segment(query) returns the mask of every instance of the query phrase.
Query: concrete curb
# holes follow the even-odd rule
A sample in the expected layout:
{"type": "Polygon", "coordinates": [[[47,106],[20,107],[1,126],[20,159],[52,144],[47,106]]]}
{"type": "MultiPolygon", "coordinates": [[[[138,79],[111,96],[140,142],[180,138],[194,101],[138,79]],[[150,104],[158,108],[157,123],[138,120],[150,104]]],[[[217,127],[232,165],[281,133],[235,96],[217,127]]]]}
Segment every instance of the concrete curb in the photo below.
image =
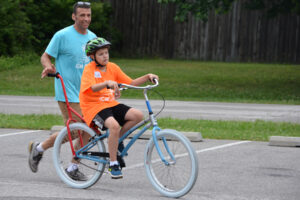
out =
{"type": "MultiPolygon", "coordinates": [[[[183,134],[192,142],[199,142],[203,141],[202,134],[199,132],[180,132],[183,134]]],[[[52,126],[51,130],[51,134],[55,132],[57,132],[61,131],[64,127],[65,126],[59,126],[55,125],[57,126],[52,126]]],[[[150,138],[152,134],[150,130],[148,130],[139,138],[142,139],[148,139],[150,138]]],[[[131,138],[136,134],[132,134],[128,137],[131,138]]]]}
{"type": "MultiPolygon", "coordinates": [[[[199,142],[203,141],[202,134],[199,132],[180,132],[183,134],[192,142],[199,142]]],[[[140,135],[140,139],[148,139],[152,137],[152,133],[151,130],[147,130],[141,137],[140,135]]],[[[132,134],[128,137],[130,138],[134,137],[135,134],[132,134]]]]}
{"type": "Polygon", "coordinates": [[[269,140],[269,144],[270,146],[274,146],[291,147],[300,147],[300,137],[294,137],[278,136],[271,136],[269,140]]]}

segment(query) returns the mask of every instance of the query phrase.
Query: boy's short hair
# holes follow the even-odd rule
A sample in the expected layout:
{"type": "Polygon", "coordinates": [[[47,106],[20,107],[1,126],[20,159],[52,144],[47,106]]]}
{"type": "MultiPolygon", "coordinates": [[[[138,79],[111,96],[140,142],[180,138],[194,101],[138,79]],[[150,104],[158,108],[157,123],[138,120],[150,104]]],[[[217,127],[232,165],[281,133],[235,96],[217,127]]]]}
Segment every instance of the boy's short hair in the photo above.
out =
{"type": "Polygon", "coordinates": [[[73,13],[76,14],[77,10],[77,8],[91,8],[91,4],[92,3],[88,2],[79,1],[75,3],[73,7],[73,13]]]}

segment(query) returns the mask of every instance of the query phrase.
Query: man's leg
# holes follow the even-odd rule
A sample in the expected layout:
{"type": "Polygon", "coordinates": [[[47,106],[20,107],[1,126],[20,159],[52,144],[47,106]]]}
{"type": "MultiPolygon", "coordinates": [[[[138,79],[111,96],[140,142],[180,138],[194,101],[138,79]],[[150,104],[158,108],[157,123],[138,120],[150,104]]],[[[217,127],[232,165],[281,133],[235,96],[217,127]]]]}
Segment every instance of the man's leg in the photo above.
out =
{"type": "MultiPolygon", "coordinates": [[[[30,151],[29,160],[29,165],[31,169],[33,172],[37,172],[38,168],[38,165],[42,157],[44,151],[53,146],[56,138],[59,133],[60,132],[55,132],[48,138],[44,141],[40,143],[36,142],[31,142],[29,145],[29,153],[30,151]]],[[[69,117],[67,107],[65,102],[58,102],[58,104],[62,114],[65,125],[69,117]]],[[[79,103],[70,103],[70,106],[77,112],[82,116],[80,108],[79,103]]],[[[75,170],[79,167],[77,166],[78,162],[74,159],[73,158],[69,168],[70,173],[73,169],[75,170]]],[[[82,133],[83,144],[87,143],[89,139],[89,134],[85,133],[82,133]]],[[[74,114],[72,112],[72,116],[77,122],[82,122],[81,119],[74,114]]],[[[75,150],[80,148],[80,142],[78,138],[75,145],[75,150]]],[[[72,139],[73,138],[77,137],[77,135],[72,135],[72,139]]]]}
{"type": "MultiPolygon", "coordinates": [[[[59,132],[55,132],[49,137],[47,139],[40,143],[38,142],[30,142],[29,145],[29,166],[30,168],[34,173],[38,171],[38,166],[41,159],[42,159],[43,153],[45,151],[49,148],[53,146],[56,138],[59,132]]],[[[63,102],[58,102],[59,107],[61,111],[65,124],[68,118],[68,114],[66,106],[67,105],[63,102]]]]}

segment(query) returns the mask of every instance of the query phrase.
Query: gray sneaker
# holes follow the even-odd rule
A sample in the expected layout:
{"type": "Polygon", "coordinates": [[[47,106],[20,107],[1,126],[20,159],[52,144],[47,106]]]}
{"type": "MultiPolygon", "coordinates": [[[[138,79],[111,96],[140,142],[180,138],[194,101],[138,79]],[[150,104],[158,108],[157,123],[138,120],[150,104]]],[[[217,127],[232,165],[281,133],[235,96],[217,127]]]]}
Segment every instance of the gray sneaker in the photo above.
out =
{"type": "Polygon", "coordinates": [[[36,173],[38,170],[38,165],[41,159],[42,159],[43,153],[39,152],[38,152],[36,148],[39,144],[38,142],[30,142],[29,145],[29,166],[32,172],[36,173]]]}
{"type": "Polygon", "coordinates": [[[68,170],[66,168],[65,171],[70,178],[77,181],[87,181],[88,179],[83,173],[79,171],[79,169],[74,170],[70,172],[66,171],[68,170]]]}

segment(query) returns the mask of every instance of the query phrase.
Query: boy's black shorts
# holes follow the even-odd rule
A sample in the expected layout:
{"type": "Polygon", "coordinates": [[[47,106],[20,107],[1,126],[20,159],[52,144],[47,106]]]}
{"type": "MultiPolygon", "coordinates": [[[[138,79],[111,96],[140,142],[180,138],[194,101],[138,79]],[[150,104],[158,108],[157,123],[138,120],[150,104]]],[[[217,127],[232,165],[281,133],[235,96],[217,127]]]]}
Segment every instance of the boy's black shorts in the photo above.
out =
{"type": "Polygon", "coordinates": [[[113,107],[107,108],[101,111],[97,114],[93,120],[93,121],[100,129],[105,130],[108,128],[104,126],[104,124],[105,120],[109,117],[114,117],[117,122],[118,122],[120,126],[122,126],[126,123],[125,116],[128,111],[131,107],[128,106],[123,104],[119,104],[113,107]]]}

